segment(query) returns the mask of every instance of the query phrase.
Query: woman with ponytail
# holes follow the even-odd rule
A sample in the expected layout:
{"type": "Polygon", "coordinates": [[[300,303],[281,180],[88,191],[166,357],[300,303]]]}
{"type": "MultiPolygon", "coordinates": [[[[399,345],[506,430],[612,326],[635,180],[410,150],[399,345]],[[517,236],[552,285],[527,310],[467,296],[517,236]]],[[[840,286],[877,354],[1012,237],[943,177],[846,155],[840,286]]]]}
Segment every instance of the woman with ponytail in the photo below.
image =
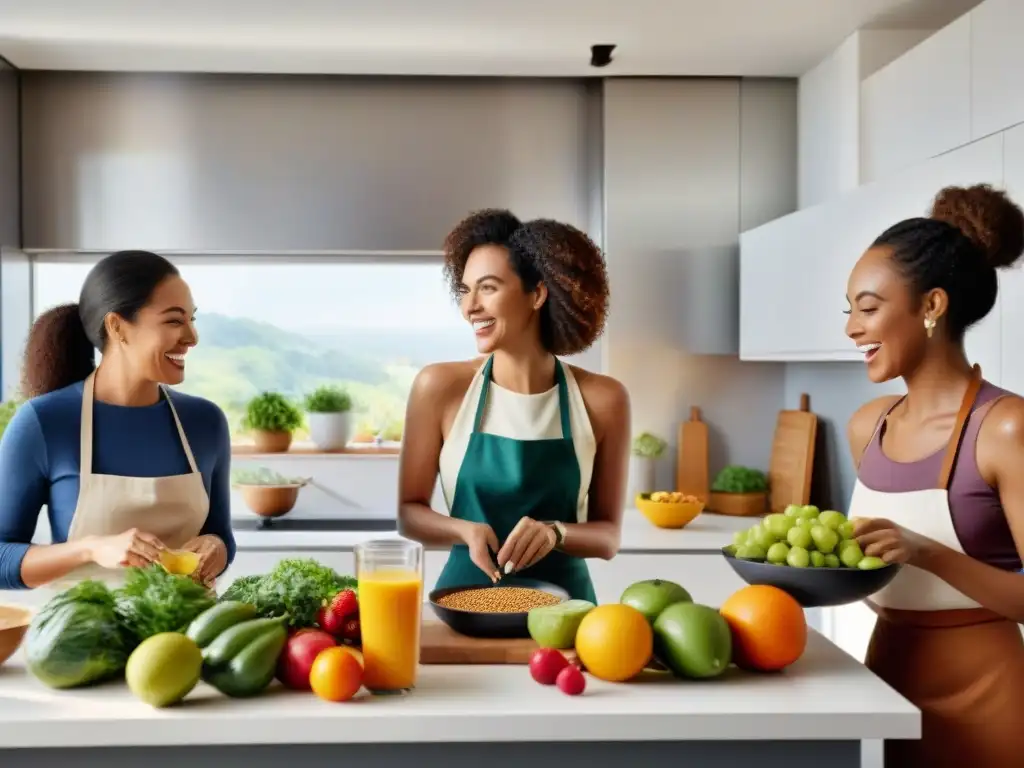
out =
{"type": "Polygon", "coordinates": [[[78,303],[55,307],[42,314],[33,325],[25,349],[22,390],[28,401],[17,410],[0,442],[0,589],[62,588],[88,577],[118,583],[126,566],[143,566],[158,561],[164,549],[190,549],[201,556],[196,577],[208,584],[228,566],[234,555],[229,506],[230,438],[225,415],[214,403],[168,389],[184,380],[186,353],[198,342],[190,289],[170,261],[147,251],[122,251],[104,258],[87,274],[78,303]],[[52,544],[31,543],[42,506],[47,506],[52,544]],[[103,356],[98,368],[94,362],[97,349],[103,356]]]}

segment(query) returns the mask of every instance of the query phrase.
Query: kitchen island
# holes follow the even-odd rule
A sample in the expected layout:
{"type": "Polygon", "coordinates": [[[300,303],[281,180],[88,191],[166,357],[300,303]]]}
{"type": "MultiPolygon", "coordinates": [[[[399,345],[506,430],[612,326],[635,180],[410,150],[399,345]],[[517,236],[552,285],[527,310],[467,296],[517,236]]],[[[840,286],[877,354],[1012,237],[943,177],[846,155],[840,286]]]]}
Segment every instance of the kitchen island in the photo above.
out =
{"type": "Polygon", "coordinates": [[[486,768],[565,766],[570,759],[585,760],[591,767],[629,763],[647,768],[678,765],[753,766],[760,768],[859,768],[861,741],[920,737],[920,712],[861,665],[813,631],[804,657],[782,674],[762,675],[731,670],[721,679],[697,682],[658,677],[628,684],[608,684],[589,677],[586,693],[574,698],[535,683],[524,666],[422,666],[417,690],[403,697],[361,697],[344,704],[323,703],[312,695],[274,688],[251,700],[228,700],[202,684],[180,706],[157,711],[135,700],[122,682],[72,691],[49,691],[26,672],[18,654],[0,669],[0,764],[28,768],[74,765],[78,768],[209,768],[248,764],[254,768],[284,765],[358,765],[362,768],[396,768],[409,765],[486,768]]]}

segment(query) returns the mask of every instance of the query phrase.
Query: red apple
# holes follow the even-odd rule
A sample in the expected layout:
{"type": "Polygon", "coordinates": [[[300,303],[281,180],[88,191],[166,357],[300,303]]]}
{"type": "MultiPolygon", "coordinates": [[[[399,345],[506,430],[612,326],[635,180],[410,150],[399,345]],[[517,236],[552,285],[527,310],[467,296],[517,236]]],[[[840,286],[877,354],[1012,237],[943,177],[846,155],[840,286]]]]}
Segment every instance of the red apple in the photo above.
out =
{"type": "Polygon", "coordinates": [[[579,695],[584,691],[586,683],[585,678],[581,670],[575,665],[569,664],[558,673],[556,680],[557,687],[564,693],[568,695],[579,695]]]}
{"type": "Polygon", "coordinates": [[[310,690],[309,674],[311,668],[318,654],[326,648],[336,646],[336,641],[329,633],[314,629],[308,629],[296,633],[289,638],[278,662],[277,677],[287,687],[298,690],[310,690]]]}
{"type": "Polygon", "coordinates": [[[558,675],[569,662],[562,653],[556,649],[550,648],[542,648],[533,652],[530,658],[529,665],[531,675],[535,681],[544,685],[554,685],[558,675]]]}

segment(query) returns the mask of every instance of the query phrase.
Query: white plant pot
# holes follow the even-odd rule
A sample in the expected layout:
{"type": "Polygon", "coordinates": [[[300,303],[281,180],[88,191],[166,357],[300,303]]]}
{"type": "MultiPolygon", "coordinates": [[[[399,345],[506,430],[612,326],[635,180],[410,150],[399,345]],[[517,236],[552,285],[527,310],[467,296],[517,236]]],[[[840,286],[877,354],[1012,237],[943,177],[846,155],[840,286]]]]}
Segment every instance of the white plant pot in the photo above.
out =
{"type": "Polygon", "coordinates": [[[338,450],[343,448],[347,445],[350,434],[350,411],[340,413],[307,413],[307,420],[312,441],[320,450],[338,450]]]}
{"type": "Polygon", "coordinates": [[[628,498],[626,502],[628,507],[633,506],[636,495],[640,493],[656,491],[656,463],[654,459],[636,456],[631,456],[629,475],[630,479],[628,498]]]}

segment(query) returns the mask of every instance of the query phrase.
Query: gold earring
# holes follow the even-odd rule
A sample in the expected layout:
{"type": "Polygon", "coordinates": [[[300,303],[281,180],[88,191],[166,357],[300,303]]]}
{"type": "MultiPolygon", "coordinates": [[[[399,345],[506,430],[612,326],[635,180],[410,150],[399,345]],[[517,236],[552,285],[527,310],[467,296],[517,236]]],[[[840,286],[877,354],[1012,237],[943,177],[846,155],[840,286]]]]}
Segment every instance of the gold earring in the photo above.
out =
{"type": "Polygon", "coordinates": [[[925,328],[927,337],[930,338],[933,336],[933,331],[935,327],[936,323],[934,319],[930,318],[925,318],[924,323],[925,328]]]}

